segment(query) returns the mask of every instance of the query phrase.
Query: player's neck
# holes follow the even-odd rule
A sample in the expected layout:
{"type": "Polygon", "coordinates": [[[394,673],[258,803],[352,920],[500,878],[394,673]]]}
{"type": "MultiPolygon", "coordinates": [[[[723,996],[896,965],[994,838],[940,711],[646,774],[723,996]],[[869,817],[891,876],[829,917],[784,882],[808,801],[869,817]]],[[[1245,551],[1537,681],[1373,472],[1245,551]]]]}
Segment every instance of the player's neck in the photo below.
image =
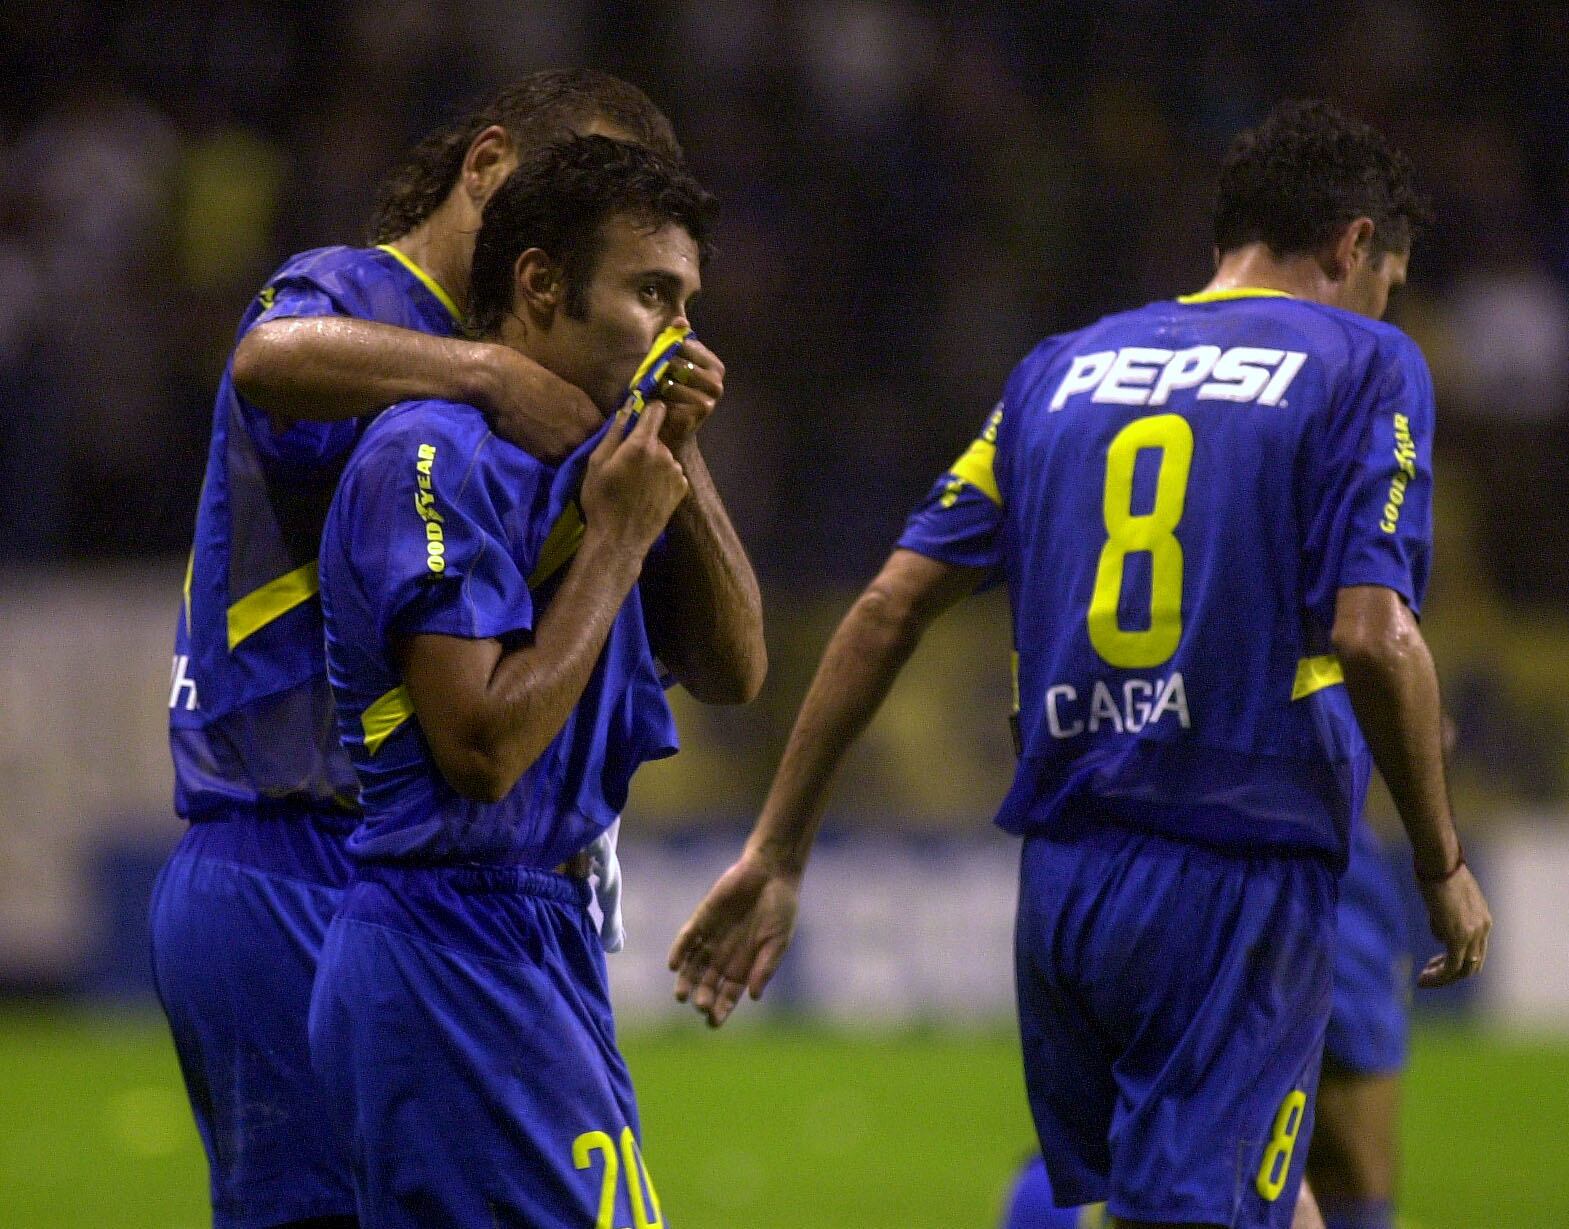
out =
{"type": "Polygon", "coordinates": [[[1249,289],[1270,290],[1317,302],[1332,302],[1335,286],[1327,276],[1321,262],[1313,255],[1276,256],[1265,243],[1252,243],[1228,252],[1219,260],[1216,272],[1203,293],[1211,293],[1249,289]]]}
{"type": "Polygon", "coordinates": [[[467,311],[467,295],[477,223],[471,227],[462,226],[452,215],[455,209],[454,202],[449,198],[431,216],[391,244],[441,286],[461,312],[467,311]]]}

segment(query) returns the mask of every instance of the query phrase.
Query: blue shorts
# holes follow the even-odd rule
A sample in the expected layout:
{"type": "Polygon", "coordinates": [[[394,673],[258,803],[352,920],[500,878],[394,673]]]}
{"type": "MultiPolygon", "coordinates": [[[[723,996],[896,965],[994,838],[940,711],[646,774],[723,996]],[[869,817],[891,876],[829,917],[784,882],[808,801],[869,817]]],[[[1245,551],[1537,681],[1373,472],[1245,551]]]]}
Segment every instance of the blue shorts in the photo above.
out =
{"type": "Polygon", "coordinates": [[[1412,960],[1405,937],[1403,905],[1397,883],[1376,836],[1364,822],[1353,827],[1349,865],[1341,885],[1333,976],[1333,1005],[1326,1038],[1325,1057],[1328,1065],[1358,1074],[1387,1074],[1401,1070],[1406,1063],[1412,960]]]}
{"type": "Polygon", "coordinates": [[[150,909],[153,979],[168,1020],[198,1129],[208,1157],[214,1229],[259,1229],[310,1217],[351,1215],[355,1209],[346,1152],[329,1133],[320,1113],[321,1094],[310,1064],[305,1026],[320,948],[350,871],[342,836],[303,812],[276,807],[262,813],[249,809],[190,826],[157,878],[150,909]]]}
{"type": "Polygon", "coordinates": [[[1307,1152],[1322,1046],[1330,1008],[1335,876],[1326,864],[1309,855],[1227,852],[1106,825],[1069,841],[1030,836],[1023,845],[1016,940],[1016,974],[1027,1092],[1056,1199],[1065,1206],[1106,1201],[1112,1214],[1131,1219],[1223,1225],[1237,1229],[1284,1229],[1289,1226],[1307,1152]]]}
{"type": "Polygon", "coordinates": [[[327,1108],[350,1142],[360,1221],[372,1229],[497,1229],[581,1229],[594,1224],[652,1226],[661,1220],[640,1151],[640,1128],[630,1076],[617,1049],[600,938],[588,912],[588,885],[551,872],[502,867],[361,867],[328,934],[311,1007],[309,1032],[313,1058],[327,1092],[327,1108]]]}

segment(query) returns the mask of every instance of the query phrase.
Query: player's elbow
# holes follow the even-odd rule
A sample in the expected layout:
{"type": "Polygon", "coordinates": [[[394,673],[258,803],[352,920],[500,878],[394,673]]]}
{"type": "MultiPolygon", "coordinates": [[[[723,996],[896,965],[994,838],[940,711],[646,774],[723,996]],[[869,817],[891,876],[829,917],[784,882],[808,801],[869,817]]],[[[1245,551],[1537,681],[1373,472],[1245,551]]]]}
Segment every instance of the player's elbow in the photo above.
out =
{"type": "Polygon", "coordinates": [[[766,678],[767,666],[766,649],[759,638],[758,644],[735,656],[734,660],[712,664],[709,669],[699,672],[684,686],[702,704],[721,706],[736,706],[750,703],[759,693],[766,678]]]}
{"type": "Polygon", "coordinates": [[[1399,619],[1337,619],[1331,633],[1332,648],[1345,671],[1357,674],[1382,673],[1420,652],[1422,642],[1420,632],[1413,618],[1399,619]]]}
{"type": "Polygon", "coordinates": [[[490,805],[501,803],[512,791],[528,766],[518,764],[514,758],[481,740],[476,739],[437,748],[433,741],[432,752],[438,768],[448,785],[464,798],[474,802],[490,805]]]}
{"type": "Polygon", "coordinates": [[[911,593],[879,576],[870,583],[857,600],[849,616],[863,632],[869,632],[884,640],[902,642],[919,636],[923,622],[923,615],[919,604],[911,593]]]}
{"type": "Polygon", "coordinates": [[[231,377],[235,390],[248,401],[263,409],[271,408],[268,404],[277,385],[281,366],[287,361],[287,338],[282,326],[287,322],[275,321],[259,325],[247,332],[236,348],[231,361],[231,377]]]}

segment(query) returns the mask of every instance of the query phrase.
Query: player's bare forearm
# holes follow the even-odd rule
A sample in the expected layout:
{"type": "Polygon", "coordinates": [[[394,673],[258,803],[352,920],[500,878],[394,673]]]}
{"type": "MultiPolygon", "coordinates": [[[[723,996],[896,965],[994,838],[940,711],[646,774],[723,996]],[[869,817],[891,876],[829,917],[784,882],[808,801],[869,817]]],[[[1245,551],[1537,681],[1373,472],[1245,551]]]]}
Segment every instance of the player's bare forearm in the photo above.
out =
{"type": "Polygon", "coordinates": [[[401,665],[415,710],[443,777],[464,796],[491,803],[504,797],[557,735],[581,697],[619,611],[639,574],[640,553],[590,529],[553,600],[540,618],[531,643],[505,652],[498,640],[471,640],[441,635],[415,635],[402,646],[401,665]]]}
{"type": "Polygon", "coordinates": [[[862,592],[832,637],[798,715],[760,817],[746,848],[770,866],[799,876],[804,867],[835,776],[843,759],[880,707],[897,676],[933,620],[977,587],[982,575],[978,570],[950,566],[911,551],[896,550],[870,585],[862,592]]]}
{"type": "Polygon", "coordinates": [[[513,349],[495,344],[432,335],[372,321],[331,316],[273,319],[250,330],[237,347],[233,361],[233,380],[240,395],[270,416],[281,430],[294,421],[337,421],[360,417],[407,399],[440,399],[475,405],[490,415],[497,434],[545,461],[559,461],[593,432],[603,419],[586,394],[513,349]]]}
{"type": "Polygon", "coordinates": [[[694,438],[681,445],[675,454],[692,489],[671,518],[661,559],[649,568],[642,588],[652,644],[663,662],[694,697],[705,703],[734,704],[750,702],[761,688],[767,669],[760,590],[750,562],[733,527],[694,438]]]}
{"type": "Polygon", "coordinates": [[[758,999],[777,969],[794,932],[800,883],[833,777],[843,757],[870,720],[932,620],[979,584],[981,572],[942,564],[912,552],[898,550],[858,599],[832,638],[800,712],[762,814],[740,858],[717,881],[677,936],[667,962],[676,975],[676,999],[688,1001],[716,1028],[727,1019],[744,991],[758,999]]]}
{"type": "Polygon", "coordinates": [[[1443,762],[1443,719],[1433,661],[1414,618],[1397,593],[1375,586],[1343,588],[1339,593],[1332,637],[1356,715],[1378,766],[1387,783],[1413,847],[1416,871],[1433,934],[1446,950],[1426,963],[1418,978],[1419,986],[1439,986],[1479,972],[1485,962],[1492,922],[1486,899],[1464,860],[1450,811],[1443,762]]]}
{"type": "Polygon", "coordinates": [[[1396,592],[1377,586],[1359,586],[1340,590],[1332,638],[1356,717],[1394,800],[1413,847],[1418,873],[1424,877],[1439,877],[1455,864],[1459,856],[1459,841],[1452,821],[1444,772],[1442,711],[1434,663],[1414,617],[1396,592]]]}

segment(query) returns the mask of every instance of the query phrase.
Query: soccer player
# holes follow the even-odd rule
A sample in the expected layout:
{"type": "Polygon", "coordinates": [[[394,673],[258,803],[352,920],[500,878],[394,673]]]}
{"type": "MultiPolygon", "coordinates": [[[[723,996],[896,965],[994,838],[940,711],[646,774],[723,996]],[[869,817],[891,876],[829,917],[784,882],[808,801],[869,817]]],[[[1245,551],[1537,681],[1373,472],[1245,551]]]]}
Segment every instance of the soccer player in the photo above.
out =
{"type": "MultiPolygon", "coordinates": [[[[765,663],[757,585],[701,461],[694,434],[721,389],[691,372],[631,423],[626,409],[558,469],[494,438],[479,408],[439,399],[403,403],[377,419],[347,465],[323,533],[321,576],[329,668],[343,737],[361,781],[365,815],[348,843],[356,873],[325,941],[308,1030],[331,1114],[349,1138],[360,1218],[367,1227],[656,1225],[662,1218],[643,1163],[634,1093],[615,1041],[602,952],[588,914],[578,855],[617,815],[639,763],[675,752],[677,739],[654,657],[701,700],[744,702],[760,687],[765,663]]],[[[525,162],[488,204],[474,259],[470,310],[476,329],[583,388],[603,411],[614,411],[641,362],[684,333],[710,225],[712,198],[676,164],[643,147],[595,136],[564,142],[525,162]]]]}
{"type": "Polygon", "coordinates": [[[1323,103],[1286,103],[1230,147],[1216,208],[1217,274],[1201,293],[1129,311],[1042,343],[1016,368],[982,434],[911,518],[897,549],[836,631],[800,713],[754,834],[678,936],[670,957],[678,993],[719,1024],[745,989],[759,995],[789,941],[803,868],[834,769],[934,617],[993,576],[1006,583],[1014,619],[1020,764],[997,821],[1023,838],[1015,962],[1027,1090],[1055,1197],[1066,1205],[1105,1202],[1116,1225],[1287,1226],[1296,1200],[1330,1002],[1336,883],[1374,761],[1383,772],[1415,850],[1415,871],[1441,953],[1422,970],[1424,986],[1472,975],[1484,961],[1491,916],[1454,833],[1444,779],[1436,675],[1417,623],[1430,557],[1432,389],[1423,359],[1404,334],[1379,322],[1425,213],[1408,162],[1377,133],[1323,103]]]}
{"type": "MultiPolygon", "coordinates": [[[[304,1026],[320,943],[349,871],[342,843],[360,816],[356,780],[337,738],[325,669],[316,562],[322,522],[342,465],[372,411],[405,397],[449,395],[483,407],[501,436],[557,460],[593,432],[603,417],[584,392],[509,347],[459,337],[473,243],[484,203],[526,150],[575,131],[605,131],[677,153],[669,122],[639,90],[599,72],[572,70],[533,74],[424,141],[394,179],[376,220],[377,247],[316,249],[285,262],[247,310],[217,397],[209,457],[177,634],[170,704],[177,810],[191,825],[161,873],[152,904],[153,968],[209,1163],[214,1222],[221,1229],[353,1223],[347,1155],[326,1134],[304,1026]]],[[[695,344],[692,359],[707,369],[717,361],[695,344]]]]}
{"type": "MultiPolygon", "coordinates": [[[[1318,1210],[1300,1208],[1293,1229],[1323,1224],[1329,1229],[1393,1229],[1396,1176],[1399,1075],[1406,1058],[1411,957],[1404,936],[1403,912],[1397,885],[1372,829],[1363,821],[1353,824],[1349,860],[1336,911],[1332,1006],[1325,1040],[1324,1063],[1314,1107],[1314,1131],[1308,1150],[1304,1194],[1311,1182],[1318,1210]]],[[[1038,1155],[1026,1164],[1016,1180],[1003,1221],[1004,1229],[1098,1229],[1104,1222],[1104,1205],[1056,1208],[1044,1163],[1038,1155]]]]}

